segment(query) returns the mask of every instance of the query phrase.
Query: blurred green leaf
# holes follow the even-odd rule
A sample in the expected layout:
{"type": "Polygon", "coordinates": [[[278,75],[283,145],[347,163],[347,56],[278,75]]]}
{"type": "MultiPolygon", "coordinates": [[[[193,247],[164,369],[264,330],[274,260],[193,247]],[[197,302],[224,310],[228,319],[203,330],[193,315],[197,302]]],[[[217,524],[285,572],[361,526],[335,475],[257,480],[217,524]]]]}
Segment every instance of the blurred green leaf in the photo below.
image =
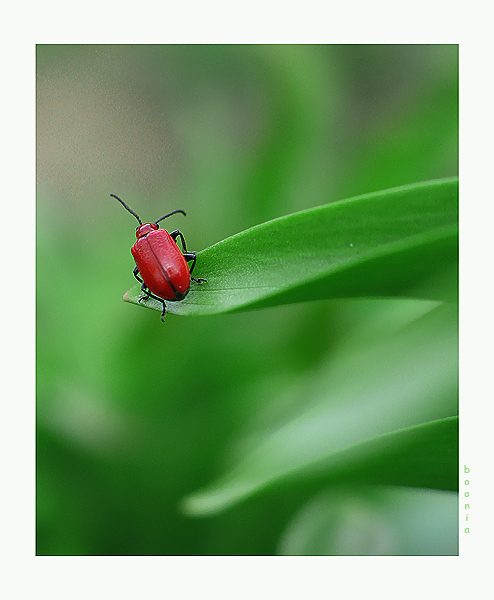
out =
{"type": "Polygon", "coordinates": [[[306,381],[293,393],[305,399],[302,409],[268,431],[262,430],[245,441],[243,454],[223,477],[207,488],[191,495],[184,501],[184,509],[188,514],[202,515],[220,511],[254,494],[273,486],[287,485],[327,485],[341,479],[373,483],[455,490],[458,482],[457,465],[457,341],[455,307],[443,304],[406,327],[402,335],[352,352],[345,351],[328,365],[322,365],[319,376],[310,382],[306,381]]]}
{"type": "MultiPolygon", "coordinates": [[[[184,301],[166,304],[169,312],[192,315],[224,313],[319,299],[367,296],[414,296],[420,293],[411,291],[457,258],[458,180],[453,178],[405,186],[332,203],[269,221],[228,238],[198,253],[197,267],[193,275],[206,278],[208,282],[201,285],[192,282],[191,290],[184,301]]],[[[137,285],[124,295],[124,300],[137,304],[141,288],[137,285]]],[[[160,311],[160,303],[150,299],[141,304],[160,311]]],[[[422,288],[423,297],[435,298],[434,294],[422,288]]]]}
{"type": "Polygon", "coordinates": [[[458,555],[458,497],[455,493],[432,490],[401,488],[375,488],[357,487],[348,489],[334,488],[311,499],[296,515],[286,529],[279,544],[278,555],[414,555],[458,555]]]}
{"type": "MultiPolygon", "coordinates": [[[[280,467],[279,477],[297,480],[309,479],[326,483],[341,480],[384,484],[403,485],[414,487],[458,491],[458,417],[451,417],[378,436],[362,443],[338,448],[315,456],[292,472],[287,464],[285,473],[280,467]],[[296,472],[300,467],[303,472],[296,472]]],[[[256,471],[260,471],[250,458],[224,479],[218,481],[215,486],[191,495],[184,500],[183,509],[187,514],[200,516],[219,512],[269,485],[273,485],[273,480],[256,478],[256,471]]],[[[261,448],[271,450],[269,442],[261,448]]],[[[280,444],[284,442],[283,436],[277,436],[280,444]]],[[[287,456],[287,462],[294,456],[287,456]]]]}

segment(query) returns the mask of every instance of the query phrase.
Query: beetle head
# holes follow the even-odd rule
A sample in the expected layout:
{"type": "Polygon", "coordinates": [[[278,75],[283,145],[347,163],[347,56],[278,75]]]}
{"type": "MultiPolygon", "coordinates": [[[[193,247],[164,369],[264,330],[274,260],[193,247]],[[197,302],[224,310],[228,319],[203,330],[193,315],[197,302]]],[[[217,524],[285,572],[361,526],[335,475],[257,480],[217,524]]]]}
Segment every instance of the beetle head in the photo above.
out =
{"type": "Polygon", "coordinates": [[[137,239],[143,238],[147,235],[152,231],[159,229],[159,226],[155,223],[145,223],[140,225],[139,225],[136,230],[136,235],[137,239]]]}

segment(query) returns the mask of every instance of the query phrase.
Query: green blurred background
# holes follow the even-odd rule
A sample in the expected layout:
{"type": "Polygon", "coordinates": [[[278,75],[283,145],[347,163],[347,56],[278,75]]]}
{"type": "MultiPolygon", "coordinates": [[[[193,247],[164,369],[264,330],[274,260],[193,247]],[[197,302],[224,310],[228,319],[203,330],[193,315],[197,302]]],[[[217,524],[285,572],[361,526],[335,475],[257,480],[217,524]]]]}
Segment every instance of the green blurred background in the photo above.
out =
{"type": "MultiPolygon", "coordinates": [[[[136,221],[108,194],[117,193],[145,220],[153,220],[178,207],[188,213],[178,224],[191,250],[198,250],[263,221],[339,199],[409,183],[457,174],[458,46],[333,46],[41,45],[37,47],[37,553],[82,555],[173,554],[452,554],[456,552],[456,494],[396,489],[339,489],[332,494],[328,511],[328,490],[292,489],[251,498],[223,513],[204,518],[187,517],[179,508],[184,497],[221,476],[234,462],[248,439],[311,399],[289,397],[294,384],[308,386],[360,322],[366,323],[377,301],[327,301],[218,317],[168,317],[162,325],[156,312],[121,302],[122,294],[135,284],[130,246],[134,243],[136,221]],[[340,533],[357,522],[361,531],[379,530],[373,539],[340,533]],[[430,526],[438,528],[432,546],[430,526]],[[380,530],[384,505],[387,521],[380,530]]],[[[378,309],[396,311],[396,300],[381,301],[378,309]]],[[[365,394],[365,374],[355,380],[365,394]]]]}

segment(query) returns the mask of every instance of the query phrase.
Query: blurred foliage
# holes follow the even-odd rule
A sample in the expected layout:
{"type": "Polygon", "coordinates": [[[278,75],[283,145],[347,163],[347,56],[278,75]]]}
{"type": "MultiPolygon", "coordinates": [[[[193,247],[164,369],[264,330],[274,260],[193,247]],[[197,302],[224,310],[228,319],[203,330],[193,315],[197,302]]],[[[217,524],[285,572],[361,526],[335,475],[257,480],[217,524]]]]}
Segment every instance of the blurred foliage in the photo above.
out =
{"type": "MultiPolygon", "coordinates": [[[[410,297],[321,300],[229,315],[159,320],[159,315],[121,302],[121,295],[133,283],[131,250],[136,222],[109,198],[111,191],[121,196],[146,220],[180,207],[189,215],[180,225],[191,250],[198,250],[271,219],[357,195],[457,174],[458,50],[456,46],[227,46],[41,46],[37,47],[37,554],[58,554],[457,554],[457,494],[431,479],[425,489],[405,487],[426,470],[422,449],[449,475],[456,440],[443,434],[419,439],[405,432],[437,419],[449,424],[456,413],[456,306],[410,297]],[[296,478],[276,478],[206,518],[192,517],[191,499],[239,471],[250,486],[277,461],[285,473],[305,464],[296,478]],[[335,479],[313,467],[311,460],[333,461],[339,448],[350,448],[365,428],[376,443],[358,447],[353,470],[340,469],[335,479]],[[403,480],[377,481],[358,468],[372,455],[374,474],[390,458],[403,480]],[[398,448],[378,442],[395,424],[409,441],[398,448]],[[416,449],[417,462],[401,461],[403,447],[416,449]]],[[[450,290],[447,297],[456,298],[456,271],[444,268],[428,285],[450,290]]]]}

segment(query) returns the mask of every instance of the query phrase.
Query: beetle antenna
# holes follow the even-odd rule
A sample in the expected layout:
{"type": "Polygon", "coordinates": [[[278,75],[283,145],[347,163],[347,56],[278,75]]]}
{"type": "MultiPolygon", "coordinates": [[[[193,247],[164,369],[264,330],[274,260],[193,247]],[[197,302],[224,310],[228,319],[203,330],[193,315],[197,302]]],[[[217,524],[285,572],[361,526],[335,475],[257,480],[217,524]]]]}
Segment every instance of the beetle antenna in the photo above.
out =
{"type": "Polygon", "coordinates": [[[115,198],[116,199],[123,205],[125,209],[135,216],[138,221],[141,226],[142,224],[142,222],[140,218],[133,210],[128,207],[126,203],[117,196],[114,194],[110,194],[110,196],[115,198]]]}
{"type": "Polygon", "coordinates": [[[156,224],[166,218],[172,215],[178,213],[182,213],[185,217],[186,215],[186,214],[183,210],[179,209],[178,209],[171,212],[160,218],[156,221],[154,223],[156,224]]]}

